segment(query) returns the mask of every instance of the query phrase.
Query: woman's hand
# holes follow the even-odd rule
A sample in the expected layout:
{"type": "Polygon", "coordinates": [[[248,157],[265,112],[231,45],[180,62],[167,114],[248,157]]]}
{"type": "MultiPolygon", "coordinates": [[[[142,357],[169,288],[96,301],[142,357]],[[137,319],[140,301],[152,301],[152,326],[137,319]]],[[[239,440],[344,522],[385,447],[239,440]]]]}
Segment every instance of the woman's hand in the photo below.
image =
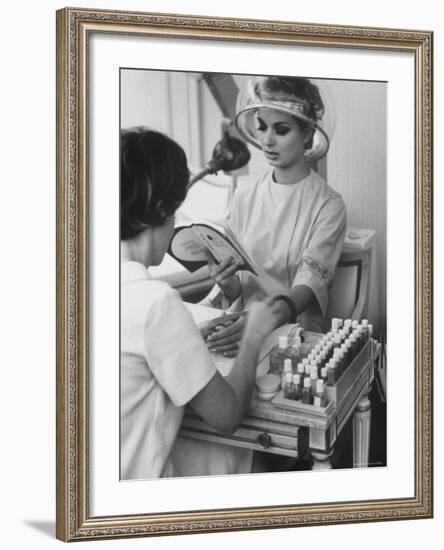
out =
{"type": "Polygon", "coordinates": [[[221,353],[228,357],[234,357],[238,354],[242,338],[248,343],[248,339],[264,340],[269,333],[281,324],[279,309],[271,298],[263,302],[254,302],[248,312],[243,312],[228,316],[226,321],[221,317],[213,321],[215,323],[214,328],[211,333],[206,338],[207,345],[210,351],[221,353]]]}
{"type": "Polygon", "coordinates": [[[280,325],[280,312],[272,298],[270,298],[262,302],[254,302],[251,306],[247,318],[244,333],[244,339],[247,341],[252,338],[263,340],[267,337],[270,332],[280,325]]]}
{"type": "Polygon", "coordinates": [[[211,256],[207,250],[206,253],[210,275],[214,281],[219,287],[227,298],[231,301],[233,301],[239,296],[241,291],[240,282],[238,278],[235,274],[239,269],[239,265],[234,260],[231,256],[222,261],[221,263],[217,264],[212,256],[211,256]]]}
{"type": "Polygon", "coordinates": [[[206,340],[208,349],[213,352],[221,353],[228,357],[235,357],[239,349],[245,321],[246,312],[240,312],[219,317],[210,322],[212,326],[207,325],[203,327],[206,334],[206,339],[201,327],[201,332],[206,340]]]}

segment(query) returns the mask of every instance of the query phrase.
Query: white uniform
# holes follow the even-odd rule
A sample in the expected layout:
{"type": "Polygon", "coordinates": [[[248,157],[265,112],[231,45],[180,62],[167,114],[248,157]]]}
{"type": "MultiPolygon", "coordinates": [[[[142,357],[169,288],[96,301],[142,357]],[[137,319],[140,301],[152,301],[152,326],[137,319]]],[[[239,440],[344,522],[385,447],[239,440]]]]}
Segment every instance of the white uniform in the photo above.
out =
{"type": "Polygon", "coordinates": [[[181,422],[185,405],[209,382],[216,372],[209,353],[191,316],[175,290],[165,283],[151,279],[146,268],[138,262],[123,262],[121,268],[121,479],[144,479],[175,475],[170,456],[181,422]]]}
{"type": "Polygon", "coordinates": [[[346,210],[341,196],[327,185],[317,173],[311,170],[306,178],[295,184],[280,184],[273,181],[272,169],[254,183],[240,184],[235,193],[228,222],[258,266],[260,274],[259,278],[246,271],[239,272],[242,289],[242,308],[254,299],[261,299],[266,295],[288,294],[291,288],[297,285],[307,285],[313,292],[318,300],[305,311],[300,320],[306,329],[319,331],[322,327],[328,299],[328,288],[332,281],[337,263],[342,250],[346,229],[346,210]]]}
{"type": "Polygon", "coordinates": [[[123,262],[121,268],[121,479],[147,479],[160,477],[246,473],[251,471],[252,452],[246,450],[178,437],[185,405],[209,382],[216,372],[216,368],[191,315],[181,300],[177,292],[164,282],[152,280],[146,268],[138,262],[123,262]]]}

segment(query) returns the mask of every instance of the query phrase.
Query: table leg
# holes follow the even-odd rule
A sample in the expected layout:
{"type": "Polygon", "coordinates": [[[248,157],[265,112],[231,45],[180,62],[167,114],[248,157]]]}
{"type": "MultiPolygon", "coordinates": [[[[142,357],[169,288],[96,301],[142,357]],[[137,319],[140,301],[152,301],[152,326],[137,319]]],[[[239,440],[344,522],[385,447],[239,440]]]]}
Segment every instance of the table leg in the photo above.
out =
{"type": "Polygon", "coordinates": [[[371,409],[371,403],[368,394],[370,392],[370,388],[360,399],[353,415],[353,463],[355,468],[359,468],[368,467],[370,444],[371,409]]]}
{"type": "Polygon", "coordinates": [[[316,451],[317,452],[311,451],[310,454],[313,459],[312,470],[323,470],[332,469],[332,465],[330,461],[331,456],[333,451],[327,453],[316,451]]]}

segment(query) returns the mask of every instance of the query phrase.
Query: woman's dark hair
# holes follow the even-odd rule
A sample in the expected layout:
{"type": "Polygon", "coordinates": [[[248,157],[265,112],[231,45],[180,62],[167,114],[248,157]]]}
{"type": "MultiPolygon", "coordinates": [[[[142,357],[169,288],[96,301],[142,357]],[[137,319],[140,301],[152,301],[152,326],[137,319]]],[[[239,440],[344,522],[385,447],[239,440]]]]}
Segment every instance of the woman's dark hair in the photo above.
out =
{"type": "Polygon", "coordinates": [[[186,156],[183,150],[174,140],[159,132],[145,128],[140,127],[127,130],[121,130],[120,149],[121,164],[120,181],[121,202],[120,206],[121,218],[121,240],[127,240],[135,237],[147,227],[163,225],[169,216],[173,215],[186,196],[186,188],[189,181],[189,173],[186,156]]]}
{"type": "MultiPolygon", "coordinates": [[[[308,118],[315,122],[324,114],[324,106],[317,86],[308,79],[303,77],[283,76],[268,76],[261,81],[256,85],[255,92],[260,98],[264,95],[271,96],[275,99],[283,101],[287,99],[302,102],[304,106],[303,114],[308,118]]],[[[301,130],[313,130],[312,126],[296,116],[294,116],[301,130]]],[[[312,143],[313,137],[305,144],[305,148],[312,148],[312,143]]]]}

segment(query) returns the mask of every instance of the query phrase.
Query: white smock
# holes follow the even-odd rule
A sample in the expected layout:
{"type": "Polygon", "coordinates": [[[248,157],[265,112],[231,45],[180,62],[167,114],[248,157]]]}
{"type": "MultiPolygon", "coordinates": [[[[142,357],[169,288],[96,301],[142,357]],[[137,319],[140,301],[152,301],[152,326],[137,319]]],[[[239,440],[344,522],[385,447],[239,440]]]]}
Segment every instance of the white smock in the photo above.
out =
{"type": "Polygon", "coordinates": [[[228,223],[257,265],[259,272],[259,277],[245,271],[239,272],[242,292],[239,307],[245,307],[253,300],[260,300],[267,296],[286,294],[297,285],[307,285],[317,298],[298,319],[307,330],[322,331],[328,300],[328,289],[332,282],[338,260],[341,254],[346,232],[346,210],[342,197],[328,185],[313,169],[305,179],[293,184],[283,184],[275,183],[271,169],[255,182],[240,184],[234,195],[228,223]]]}
{"type": "Polygon", "coordinates": [[[152,280],[146,268],[138,262],[123,262],[121,268],[121,479],[145,479],[174,475],[170,454],[181,423],[185,405],[209,382],[216,372],[214,365],[191,316],[183,304],[177,292],[163,282],[152,280]],[[192,363],[183,359],[193,357],[192,363]]]}
{"type": "Polygon", "coordinates": [[[188,475],[226,474],[242,472],[251,469],[251,458],[234,448],[179,438],[178,433],[182,421],[185,405],[215,376],[216,368],[192,317],[177,292],[164,282],[152,280],[145,266],[137,262],[122,262],[121,267],[121,427],[120,435],[121,479],[128,480],[188,475]]]}

